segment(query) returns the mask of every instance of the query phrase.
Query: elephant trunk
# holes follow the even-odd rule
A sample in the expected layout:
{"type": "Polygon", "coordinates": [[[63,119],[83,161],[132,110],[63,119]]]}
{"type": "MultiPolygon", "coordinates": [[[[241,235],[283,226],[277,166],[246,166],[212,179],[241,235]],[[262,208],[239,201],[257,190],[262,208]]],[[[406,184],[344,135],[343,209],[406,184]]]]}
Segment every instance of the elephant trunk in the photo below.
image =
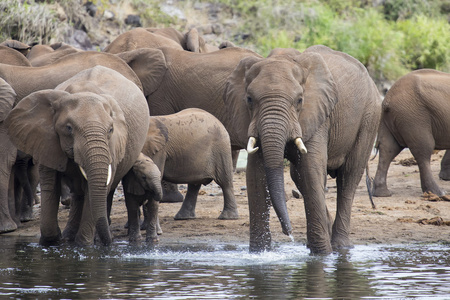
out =
{"type": "MultiPolygon", "coordinates": [[[[259,126],[260,132],[261,144],[268,187],[269,192],[273,207],[281,223],[283,234],[290,235],[292,231],[292,227],[287,210],[284,186],[284,152],[286,143],[288,139],[289,125],[287,116],[275,113],[272,111],[261,118],[259,126]]],[[[284,109],[279,109],[281,113],[284,109]]]]}
{"type": "Polygon", "coordinates": [[[112,242],[107,213],[107,197],[109,189],[108,187],[111,174],[111,170],[109,150],[108,146],[103,135],[98,135],[93,137],[91,136],[86,139],[83,164],[88,183],[88,192],[91,211],[82,213],[91,213],[92,219],[101,241],[104,245],[108,245],[112,242]]]}

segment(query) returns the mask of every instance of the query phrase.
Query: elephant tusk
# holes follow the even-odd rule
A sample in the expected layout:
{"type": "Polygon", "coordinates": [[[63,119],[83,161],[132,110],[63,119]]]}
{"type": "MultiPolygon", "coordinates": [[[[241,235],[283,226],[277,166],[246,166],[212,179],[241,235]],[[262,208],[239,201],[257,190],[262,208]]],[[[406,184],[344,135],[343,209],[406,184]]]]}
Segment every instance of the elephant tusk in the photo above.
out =
{"type": "Polygon", "coordinates": [[[110,164],[108,167],[108,175],[107,179],[106,186],[108,186],[111,180],[112,176],[112,168],[110,164]]]}
{"type": "Polygon", "coordinates": [[[248,142],[247,149],[248,154],[252,154],[258,151],[259,147],[256,147],[255,149],[256,139],[255,137],[250,137],[248,142]]]}
{"type": "Polygon", "coordinates": [[[80,166],[79,167],[79,168],[83,176],[86,180],[88,180],[87,177],[85,170],[80,166]]]}
{"type": "Polygon", "coordinates": [[[306,154],[307,152],[307,150],[301,138],[296,138],[295,140],[295,144],[299,150],[302,154],[306,154]]]}

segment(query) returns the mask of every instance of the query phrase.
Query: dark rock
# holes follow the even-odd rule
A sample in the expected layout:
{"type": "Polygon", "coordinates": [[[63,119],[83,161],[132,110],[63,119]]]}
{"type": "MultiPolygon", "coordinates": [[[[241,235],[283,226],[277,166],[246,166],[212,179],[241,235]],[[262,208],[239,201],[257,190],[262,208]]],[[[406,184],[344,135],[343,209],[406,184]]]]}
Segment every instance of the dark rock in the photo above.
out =
{"type": "Polygon", "coordinates": [[[125,24],[136,27],[140,27],[142,26],[140,18],[138,15],[134,15],[130,14],[130,16],[129,14],[125,20],[125,24]]]}

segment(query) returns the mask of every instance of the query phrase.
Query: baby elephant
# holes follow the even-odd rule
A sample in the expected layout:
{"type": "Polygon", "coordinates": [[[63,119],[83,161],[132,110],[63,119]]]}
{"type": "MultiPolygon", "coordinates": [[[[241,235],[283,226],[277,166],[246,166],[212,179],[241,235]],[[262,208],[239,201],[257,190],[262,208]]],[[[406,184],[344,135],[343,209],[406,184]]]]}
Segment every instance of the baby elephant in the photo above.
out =
{"type": "MultiPolygon", "coordinates": [[[[211,114],[201,109],[189,108],[172,115],[158,116],[152,116],[150,123],[146,141],[141,152],[150,158],[158,167],[164,180],[179,184],[188,184],[188,190],[180,210],[175,216],[175,220],[191,219],[195,218],[195,209],[199,190],[202,184],[206,185],[213,180],[222,188],[224,200],[224,207],[218,219],[238,219],[237,207],[233,189],[233,169],[230,140],[228,133],[222,123],[211,114]]],[[[145,178],[154,171],[151,163],[141,163],[138,159],[133,168],[134,180],[145,178]]],[[[158,204],[152,203],[148,212],[150,220],[145,220],[146,224],[157,224],[157,214],[158,204]]],[[[141,198],[134,199],[133,193],[127,193],[126,202],[141,203],[141,198]]],[[[134,209],[132,214],[134,225],[136,227],[138,214],[134,209]]],[[[152,226],[150,237],[156,237],[156,227],[152,226]]],[[[131,218],[128,224],[131,228],[131,218]]]]}
{"type": "Polygon", "coordinates": [[[158,242],[158,235],[162,233],[157,215],[159,203],[162,197],[161,172],[154,162],[146,155],[141,153],[129,172],[122,180],[124,191],[125,199],[128,215],[128,233],[130,242],[135,242],[141,239],[139,219],[139,208],[142,204],[145,216],[147,211],[151,212],[155,212],[154,217],[145,217],[143,227],[146,231],[146,242],[158,242]]]}

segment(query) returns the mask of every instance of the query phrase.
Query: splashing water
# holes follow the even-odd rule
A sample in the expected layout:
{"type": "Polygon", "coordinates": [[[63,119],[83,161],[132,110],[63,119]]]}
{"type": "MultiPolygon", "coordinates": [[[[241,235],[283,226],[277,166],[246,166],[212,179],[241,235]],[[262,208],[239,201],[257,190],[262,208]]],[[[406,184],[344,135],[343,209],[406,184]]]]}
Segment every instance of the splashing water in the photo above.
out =
{"type": "Polygon", "coordinates": [[[292,242],[295,242],[294,238],[292,234],[289,234],[289,237],[292,242]]]}

